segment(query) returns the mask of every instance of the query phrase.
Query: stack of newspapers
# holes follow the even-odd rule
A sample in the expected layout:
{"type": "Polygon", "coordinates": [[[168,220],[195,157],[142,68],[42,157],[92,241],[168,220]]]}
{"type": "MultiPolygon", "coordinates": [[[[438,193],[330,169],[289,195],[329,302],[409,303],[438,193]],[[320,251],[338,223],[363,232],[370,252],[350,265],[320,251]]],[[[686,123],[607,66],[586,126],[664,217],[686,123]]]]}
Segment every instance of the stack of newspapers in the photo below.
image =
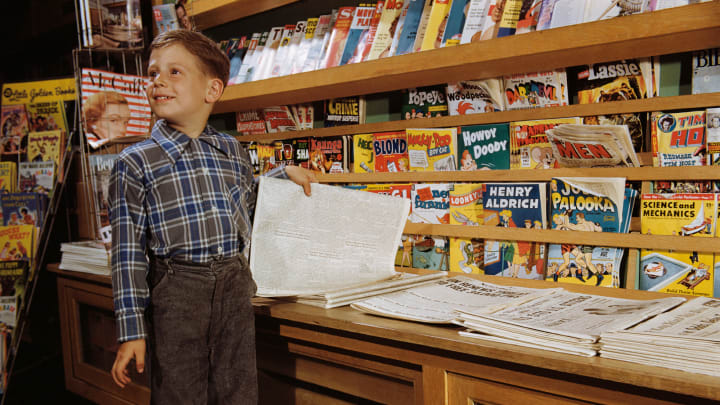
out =
{"type": "Polygon", "coordinates": [[[720,300],[702,297],[698,297],[666,313],[661,314],[628,330],[602,333],[600,341],[600,356],[613,359],[716,376],[720,376],[720,304],[720,300]]]}
{"type": "Polygon", "coordinates": [[[101,242],[91,241],[79,241],[77,242],[61,243],[61,249],[62,255],[59,267],[62,270],[75,271],[101,275],[110,275],[111,271],[108,252],[101,242]]]}
{"type": "Polygon", "coordinates": [[[597,355],[600,348],[599,340],[602,333],[624,330],[652,317],[680,305],[686,299],[679,297],[674,297],[652,300],[633,300],[568,292],[562,289],[543,296],[498,310],[491,313],[460,310],[455,323],[468,329],[458,332],[462,335],[488,341],[504,343],[590,357],[597,355]]]}

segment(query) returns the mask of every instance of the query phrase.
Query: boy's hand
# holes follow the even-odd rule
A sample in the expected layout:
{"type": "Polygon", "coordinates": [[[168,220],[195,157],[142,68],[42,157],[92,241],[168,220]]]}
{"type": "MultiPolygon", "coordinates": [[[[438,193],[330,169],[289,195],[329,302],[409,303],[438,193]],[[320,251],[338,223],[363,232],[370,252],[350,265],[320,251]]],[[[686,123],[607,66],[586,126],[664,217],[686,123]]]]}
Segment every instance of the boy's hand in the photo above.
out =
{"type": "Polygon", "coordinates": [[[285,171],[289,179],[297,184],[302,186],[304,190],[305,195],[310,196],[311,194],[311,187],[310,183],[318,183],[314,172],[306,169],[299,166],[285,166],[285,171]]]}
{"type": "Polygon", "coordinates": [[[112,377],[116,384],[123,388],[129,383],[131,382],[127,368],[130,360],[134,358],[136,363],[136,368],[138,373],[143,373],[145,362],[146,344],[144,339],[138,339],[122,343],[119,348],[111,371],[112,377]]]}

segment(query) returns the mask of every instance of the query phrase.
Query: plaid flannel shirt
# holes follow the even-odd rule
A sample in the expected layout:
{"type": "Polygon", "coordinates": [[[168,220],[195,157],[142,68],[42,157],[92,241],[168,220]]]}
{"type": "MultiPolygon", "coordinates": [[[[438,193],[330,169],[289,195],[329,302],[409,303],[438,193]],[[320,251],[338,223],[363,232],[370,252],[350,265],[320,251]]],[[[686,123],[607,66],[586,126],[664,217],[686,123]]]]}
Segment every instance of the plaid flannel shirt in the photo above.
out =
{"type": "MultiPolygon", "coordinates": [[[[119,155],[112,172],[109,193],[111,203],[112,247],[112,280],[115,314],[118,327],[119,342],[145,338],[147,334],[144,322],[144,311],[149,303],[150,294],[146,279],[149,268],[148,255],[160,258],[177,258],[198,263],[206,263],[214,259],[234,256],[248,252],[256,194],[256,187],[249,155],[233,137],[219,132],[209,126],[195,139],[173,129],[162,119],[154,125],[150,139],[129,147],[119,155]]],[[[275,169],[267,176],[288,178],[283,169],[275,169]]]]}

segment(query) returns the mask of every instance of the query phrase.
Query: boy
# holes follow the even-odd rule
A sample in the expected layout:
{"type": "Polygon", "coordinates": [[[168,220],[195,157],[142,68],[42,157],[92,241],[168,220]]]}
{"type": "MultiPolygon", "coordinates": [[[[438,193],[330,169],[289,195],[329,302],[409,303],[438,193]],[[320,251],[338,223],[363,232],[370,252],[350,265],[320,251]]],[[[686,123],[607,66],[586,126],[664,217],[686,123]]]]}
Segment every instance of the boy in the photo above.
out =
{"type": "MultiPolygon", "coordinates": [[[[232,137],[216,131],[206,123],[214,104],[221,96],[229,75],[229,59],[213,42],[201,34],[186,30],[174,30],[158,35],[151,45],[148,73],[150,80],[146,93],[152,110],[159,119],[152,130],[151,138],[128,148],[118,157],[111,178],[110,192],[113,241],[112,272],[115,312],[118,324],[120,345],[112,371],[113,380],[122,387],[129,383],[128,364],[134,358],[138,373],[144,370],[147,337],[151,362],[151,402],[160,404],[257,403],[253,310],[250,301],[256,289],[243,253],[248,251],[255,194],[249,156],[232,137]]],[[[286,177],[302,186],[308,196],[314,175],[301,167],[288,167],[269,173],[277,177],[286,177]]]]}

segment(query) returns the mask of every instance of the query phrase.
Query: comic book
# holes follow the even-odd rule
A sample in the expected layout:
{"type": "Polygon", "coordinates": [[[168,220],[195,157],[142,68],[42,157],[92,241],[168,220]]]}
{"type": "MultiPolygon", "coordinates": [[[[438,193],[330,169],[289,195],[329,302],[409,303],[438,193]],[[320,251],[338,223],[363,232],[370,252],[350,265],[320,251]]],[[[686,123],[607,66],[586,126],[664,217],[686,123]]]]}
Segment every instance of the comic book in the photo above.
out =
{"type": "Polygon", "coordinates": [[[693,52],[692,67],[693,67],[692,76],[692,94],[711,93],[720,91],[720,48],[714,48],[693,52]]]}
{"type": "Polygon", "coordinates": [[[463,27],[460,43],[463,44],[479,41],[482,34],[482,30],[485,16],[487,13],[487,9],[490,3],[490,0],[470,0],[468,10],[467,10],[465,23],[463,27]]]}
{"type": "Polygon", "coordinates": [[[82,68],[81,92],[82,96],[83,121],[87,142],[92,148],[96,148],[112,139],[127,136],[148,136],[151,128],[151,111],[145,90],[149,82],[148,78],[134,75],[114,73],[95,69],[82,68]]]}
{"type": "Polygon", "coordinates": [[[275,163],[277,167],[282,167],[294,165],[294,152],[291,140],[277,140],[272,143],[274,151],[275,159],[275,163]]]}
{"type": "Polygon", "coordinates": [[[44,194],[49,194],[53,190],[55,183],[55,164],[51,161],[46,162],[20,162],[18,169],[18,184],[16,189],[20,192],[32,192],[44,194]]]}
{"type": "Polygon", "coordinates": [[[706,108],[706,130],[707,160],[706,165],[720,165],[720,108],[706,108]]]}
{"type": "Polygon", "coordinates": [[[468,11],[470,0],[452,0],[448,11],[447,18],[442,38],[441,47],[447,47],[459,45],[462,37],[462,32],[465,24],[467,11],[468,11]]]}
{"type": "MultiPolygon", "coordinates": [[[[503,227],[520,227],[536,229],[546,229],[546,183],[542,182],[532,183],[483,183],[482,197],[484,217],[483,221],[484,225],[503,227]]],[[[485,274],[519,278],[538,279],[544,279],[546,255],[546,247],[545,243],[509,240],[504,241],[486,239],[484,243],[484,268],[485,274]]]]}
{"type": "Polygon", "coordinates": [[[64,102],[56,100],[37,102],[26,104],[26,109],[29,126],[29,132],[60,130],[63,134],[67,134],[68,128],[64,102]]]}
{"type": "Polygon", "coordinates": [[[0,154],[16,154],[25,152],[26,137],[29,131],[29,127],[25,105],[2,105],[0,116],[0,127],[2,131],[0,139],[0,154]]]}
{"type": "MultiPolygon", "coordinates": [[[[414,184],[412,190],[412,209],[411,222],[416,223],[441,224],[449,224],[449,190],[451,185],[447,183],[435,183],[433,184],[414,184]]],[[[434,237],[419,235],[412,235],[413,251],[412,255],[413,267],[446,271],[448,270],[449,243],[446,237],[434,237]]]]}
{"type": "Polygon", "coordinates": [[[446,95],[446,86],[439,85],[430,86],[407,89],[402,91],[403,101],[401,109],[401,115],[403,119],[423,118],[440,116],[444,116],[448,115],[448,105],[446,95]]]}
{"type": "Polygon", "coordinates": [[[0,164],[0,193],[9,193],[14,192],[18,183],[17,176],[17,166],[15,162],[9,161],[2,161],[0,164]]]}
{"type": "Polygon", "coordinates": [[[32,225],[11,225],[7,226],[0,226],[0,261],[31,261],[34,257],[34,241],[35,227],[32,225]]]}
{"type": "Polygon", "coordinates": [[[389,56],[391,45],[404,7],[407,0],[386,0],[378,24],[373,41],[368,54],[364,60],[371,60],[383,58],[389,56]]]}
{"type": "Polygon", "coordinates": [[[410,171],[452,171],[456,170],[457,153],[456,146],[457,128],[407,128],[406,131],[410,171]]]}
{"type": "Polygon", "coordinates": [[[294,153],[294,165],[309,169],[310,147],[310,138],[298,138],[292,140],[292,145],[294,153]]]}
{"type": "Polygon", "coordinates": [[[498,27],[496,37],[501,37],[514,35],[517,28],[517,24],[521,14],[524,3],[530,4],[531,0],[505,0],[502,15],[498,23],[498,27]]]}
{"type": "Polygon", "coordinates": [[[458,159],[457,170],[467,171],[478,170],[506,170],[510,168],[509,126],[506,124],[496,124],[464,126],[459,129],[459,133],[457,137],[457,153],[458,159]]]}
{"type": "Polygon", "coordinates": [[[493,79],[462,81],[448,84],[446,91],[449,115],[464,115],[469,114],[500,111],[504,111],[504,97],[502,91],[502,81],[499,77],[493,79]]]}
{"type": "Polygon", "coordinates": [[[446,19],[450,10],[452,0],[434,0],[432,6],[426,30],[425,30],[420,50],[422,51],[439,48],[441,47],[446,23],[446,19]]]}
{"type": "Polygon", "coordinates": [[[330,136],[332,137],[314,138],[310,139],[310,152],[309,168],[311,170],[323,173],[341,173],[345,172],[345,166],[347,158],[346,153],[345,138],[341,136],[330,136]]]}
{"type": "Polygon", "coordinates": [[[118,155],[116,154],[89,155],[90,174],[92,182],[93,193],[94,215],[96,222],[97,236],[103,243],[108,251],[111,249],[111,228],[109,214],[110,203],[109,202],[109,192],[110,174],[115,161],[118,155]]]}
{"type": "Polygon", "coordinates": [[[31,225],[41,229],[43,225],[46,205],[46,196],[38,193],[28,192],[13,193],[0,195],[0,202],[2,207],[3,221],[2,225],[6,226],[17,225],[31,225]]]}
{"type": "MultiPolygon", "coordinates": [[[[680,235],[690,237],[712,237],[716,234],[717,204],[716,195],[709,193],[700,194],[643,194],[641,198],[641,230],[642,234],[665,235],[680,235]]],[[[639,275],[639,287],[643,290],[712,297],[714,281],[713,268],[713,254],[704,252],[672,251],[653,249],[641,249],[641,259],[639,275]]]]}
{"type": "Polygon", "coordinates": [[[418,30],[423,11],[424,6],[431,3],[432,0],[407,0],[408,5],[404,12],[406,13],[398,39],[397,45],[394,55],[403,55],[414,51],[413,47],[418,30]]]}
{"type": "Polygon", "coordinates": [[[555,158],[551,145],[545,132],[561,124],[571,124],[580,122],[580,118],[562,118],[560,119],[555,119],[524,121],[511,122],[509,125],[510,133],[510,169],[546,169],[560,167],[555,158]]]}
{"type": "MultiPolygon", "coordinates": [[[[630,215],[622,210],[632,210],[632,201],[626,199],[625,178],[553,178],[550,183],[550,210],[552,229],[594,232],[613,232],[620,233],[627,229],[623,221],[627,219],[629,224],[630,215]]],[[[558,282],[609,287],[619,287],[620,267],[624,249],[612,247],[589,246],[573,244],[549,244],[548,253],[546,279],[558,282]]],[[[631,194],[635,191],[629,188],[631,194]]]]}
{"type": "Polygon", "coordinates": [[[258,110],[252,110],[248,111],[236,112],[236,126],[237,132],[241,135],[250,135],[263,134],[267,133],[267,130],[265,121],[258,110]]]}
{"type": "MultiPolygon", "coordinates": [[[[483,224],[482,184],[476,183],[451,184],[449,195],[449,209],[450,213],[449,220],[451,225],[479,226],[483,224]]],[[[482,239],[474,238],[463,238],[449,237],[449,271],[466,273],[483,274],[483,253],[484,243],[482,239]]]]}
{"type": "Polygon", "coordinates": [[[355,11],[355,7],[340,7],[338,10],[338,14],[331,32],[328,46],[325,54],[318,68],[328,68],[340,65],[341,60],[353,20],[353,16],[355,11]]]}
{"type": "MultiPolygon", "coordinates": [[[[362,189],[365,191],[402,198],[411,199],[412,193],[412,184],[408,183],[382,183],[380,184],[368,184],[362,189]]],[[[412,247],[414,239],[411,235],[402,235],[400,245],[399,244],[395,260],[395,265],[405,267],[413,267],[412,256],[412,247]]],[[[410,204],[410,214],[412,211],[412,204],[410,204]]]]}
{"type": "Polygon", "coordinates": [[[174,4],[157,4],[152,6],[153,16],[155,23],[156,31],[158,34],[173,30],[178,29],[179,25],[174,4]]]}
{"type": "Polygon", "coordinates": [[[287,74],[291,67],[292,60],[289,55],[291,47],[291,43],[295,30],[295,24],[288,24],[284,26],[282,34],[270,72],[268,77],[278,77],[287,74]]]}
{"type": "Polygon", "coordinates": [[[275,148],[273,145],[257,143],[255,147],[257,174],[260,175],[264,174],[277,167],[277,163],[275,159],[275,148]]]}
{"type": "Polygon", "coordinates": [[[515,35],[535,31],[537,26],[539,17],[544,0],[525,0],[523,2],[516,28],[515,35]]]}
{"type": "Polygon", "coordinates": [[[365,124],[365,98],[361,96],[338,98],[324,101],[324,127],[330,127],[346,125],[365,124]]]}
{"type": "Polygon", "coordinates": [[[372,134],[357,134],[353,136],[353,152],[354,156],[353,163],[353,173],[371,173],[375,171],[374,147],[373,149],[374,135],[372,134]]]}
{"type": "Polygon", "coordinates": [[[510,110],[541,107],[562,106],[569,104],[567,85],[567,77],[564,69],[556,69],[558,70],[540,72],[522,73],[504,77],[504,93],[505,91],[504,104],[506,109],[510,110]]]}
{"type": "Polygon", "coordinates": [[[598,125],[564,124],[545,131],[551,146],[554,158],[561,167],[639,167],[640,163],[633,146],[627,126],[623,125],[598,125]]]}
{"type": "Polygon", "coordinates": [[[374,14],[376,6],[375,4],[360,4],[355,10],[344,47],[340,60],[339,65],[344,65],[350,63],[360,62],[366,46],[368,46],[367,39],[374,14]]]}
{"type": "Polygon", "coordinates": [[[290,131],[296,131],[297,127],[289,108],[286,106],[274,106],[270,107],[266,107],[262,109],[262,115],[266,125],[267,132],[272,133],[290,131]]]}
{"type": "Polygon", "coordinates": [[[302,72],[312,71],[317,69],[318,65],[321,61],[323,56],[325,37],[332,27],[332,14],[325,15],[321,15],[318,19],[318,22],[313,33],[313,37],[310,44],[306,58],[303,65],[302,72]]]}
{"type": "Polygon", "coordinates": [[[27,161],[35,162],[50,161],[54,162],[56,168],[60,167],[61,162],[64,149],[64,138],[63,133],[59,130],[53,130],[53,131],[31,132],[28,135],[27,161]]]}
{"type": "Polygon", "coordinates": [[[409,162],[407,137],[405,131],[398,131],[396,132],[387,132],[374,134],[374,139],[373,144],[375,160],[375,172],[405,172],[409,171],[409,162]]]}
{"type": "Polygon", "coordinates": [[[25,289],[28,273],[28,261],[22,260],[6,260],[0,261],[0,296],[22,296],[25,289]]]}
{"type": "Polygon", "coordinates": [[[706,146],[705,133],[705,110],[696,110],[681,112],[652,112],[651,117],[651,135],[653,159],[653,166],[657,167],[674,166],[701,166],[706,164],[705,150],[706,146]]]}
{"type": "Polygon", "coordinates": [[[570,93],[573,98],[577,96],[577,103],[586,104],[626,100],[651,98],[655,94],[651,59],[647,58],[638,58],[617,61],[572,67],[567,69],[568,84],[570,88],[570,93]]]}

